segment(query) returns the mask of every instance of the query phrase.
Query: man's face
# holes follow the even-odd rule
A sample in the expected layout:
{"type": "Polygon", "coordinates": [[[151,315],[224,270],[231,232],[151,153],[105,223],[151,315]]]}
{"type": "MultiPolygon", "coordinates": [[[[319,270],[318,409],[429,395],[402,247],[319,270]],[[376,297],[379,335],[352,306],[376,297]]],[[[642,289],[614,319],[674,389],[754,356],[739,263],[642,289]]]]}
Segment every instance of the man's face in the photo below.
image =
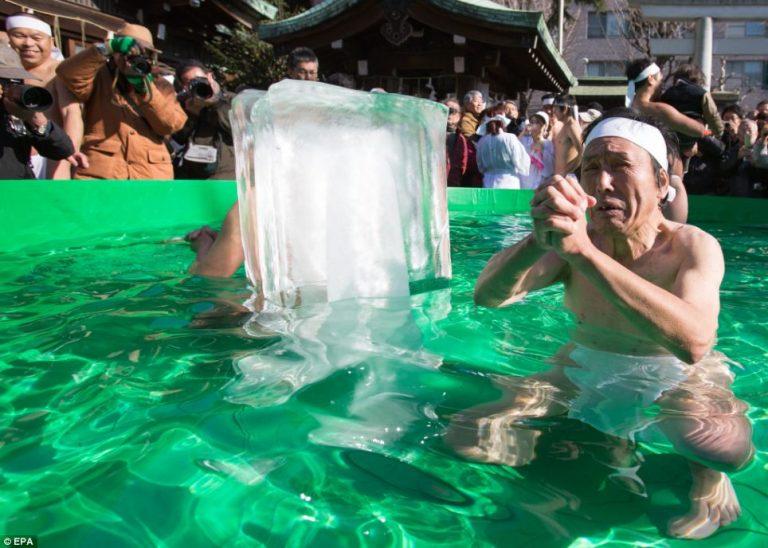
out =
{"type": "Polygon", "coordinates": [[[482,95],[477,94],[472,96],[469,101],[465,102],[465,110],[478,116],[485,108],[485,101],[482,95]]]}
{"type": "Polygon", "coordinates": [[[727,123],[732,127],[734,132],[738,132],[741,122],[741,118],[736,113],[732,111],[728,111],[723,115],[722,120],[727,123]]]}
{"type": "Polygon", "coordinates": [[[51,37],[39,31],[32,29],[20,28],[16,28],[8,31],[10,44],[15,51],[17,51],[24,67],[29,68],[35,67],[46,61],[50,58],[53,45],[53,41],[51,37]]]}
{"type": "Polygon", "coordinates": [[[504,112],[505,116],[510,119],[517,119],[519,114],[517,106],[513,103],[505,103],[504,112]]]}
{"type": "Polygon", "coordinates": [[[178,75],[180,84],[184,90],[188,90],[188,86],[194,79],[201,78],[206,79],[211,86],[214,92],[214,98],[220,93],[220,87],[214,78],[212,72],[207,72],[198,67],[193,67],[178,75]]]}
{"type": "Polygon", "coordinates": [[[558,121],[564,121],[568,116],[568,107],[558,106],[553,106],[553,114],[558,121]]]}
{"type": "Polygon", "coordinates": [[[761,103],[757,108],[757,113],[759,114],[763,113],[764,114],[768,114],[768,102],[764,103],[761,103]]]}
{"type": "Polygon", "coordinates": [[[582,163],[581,182],[586,192],[596,198],[597,203],[590,211],[591,224],[599,231],[608,233],[633,234],[649,220],[658,207],[667,190],[666,186],[659,189],[650,153],[631,142],[619,137],[605,137],[596,139],[589,144],[585,151],[582,163]]]}
{"type": "Polygon", "coordinates": [[[542,110],[550,117],[550,120],[554,114],[554,105],[550,104],[549,104],[542,106],[542,110]]]}
{"type": "Polygon", "coordinates": [[[318,81],[318,62],[306,61],[304,62],[299,62],[295,68],[289,70],[289,78],[299,80],[318,81]]]}

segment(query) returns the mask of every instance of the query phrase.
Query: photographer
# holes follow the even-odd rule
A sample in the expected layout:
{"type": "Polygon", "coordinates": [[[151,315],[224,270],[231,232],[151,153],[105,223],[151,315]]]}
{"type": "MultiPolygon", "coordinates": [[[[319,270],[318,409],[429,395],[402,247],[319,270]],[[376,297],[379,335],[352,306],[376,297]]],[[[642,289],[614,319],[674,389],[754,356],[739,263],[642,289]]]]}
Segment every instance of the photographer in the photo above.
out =
{"type": "Polygon", "coordinates": [[[85,107],[84,134],[82,148],[90,163],[90,167],[78,169],[74,178],[85,179],[170,179],[174,176],[171,161],[164,139],[182,128],[188,119],[178,102],[172,85],[164,79],[154,79],[151,73],[158,51],[154,47],[151,33],[143,26],[126,24],[116,37],[91,47],[64,61],[57,68],[57,73],[66,86],[85,107]]]}
{"type": "Polygon", "coordinates": [[[188,117],[187,123],[182,130],[174,134],[172,138],[176,149],[174,156],[174,173],[176,179],[236,179],[232,136],[229,115],[233,94],[223,92],[210,71],[200,61],[190,60],[178,66],[177,75],[180,92],[178,98],[188,117]]]}
{"type": "Polygon", "coordinates": [[[34,175],[30,164],[30,153],[33,146],[45,157],[55,160],[71,159],[74,153],[74,148],[70,139],[59,126],[48,120],[43,113],[35,110],[36,106],[32,101],[37,98],[41,108],[48,102],[45,98],[51,96],[42,88],[31,88],[20,83],[25,79],[35,79],[32,75],[23,69],[17,54],[8,45],[0,44],[0,143],[2,150],[0,157],[0,179],[33,179],[34,175]]]}
{"type": "MultiPolygon", "coordinates": [[[[10,46],[18,53],[23,68],[33,76],[34,81],[26,81],[27,84],[45,87],[52,97],[53,101],[51,106],[45,113],[53,122],[62,127],[78,151],[83,131],[82,109],[77,101],[56,76],[55,70],[60,61],[60,57],[56,55],[58,51],[54,46],[53,33],[49,25],[34,15],[26,13],[17,13],[8,17],[4,23],[8,34],[10,46]]],[[[38,154],[32,157],[33,169],[40,178],[61,179],[71,179],[72,165],[68,161],[48,162],[38,154]]],[[[77,151],[76,158],[83,163],[84,156],[77,151]]]]}

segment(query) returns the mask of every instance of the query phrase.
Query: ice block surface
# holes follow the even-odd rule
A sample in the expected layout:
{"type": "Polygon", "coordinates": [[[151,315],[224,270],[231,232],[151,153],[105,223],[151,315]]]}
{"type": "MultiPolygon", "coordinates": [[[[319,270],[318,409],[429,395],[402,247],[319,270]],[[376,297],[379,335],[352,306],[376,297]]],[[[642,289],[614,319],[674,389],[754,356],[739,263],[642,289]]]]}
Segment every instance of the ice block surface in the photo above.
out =
{"type": "Polygon", "coordinates": [[[315,82],[284,80],[270,87],[267,92],[247,91],[238,95],[233,104],[232,120],[237,159],[238,194],[248,276],[267,301],[283,306],[357,298],[406,296],[413,283],[451,278],[445,175],[445,126],[447,109],[439,103],[395,94],[373,94],[315,82]]]}

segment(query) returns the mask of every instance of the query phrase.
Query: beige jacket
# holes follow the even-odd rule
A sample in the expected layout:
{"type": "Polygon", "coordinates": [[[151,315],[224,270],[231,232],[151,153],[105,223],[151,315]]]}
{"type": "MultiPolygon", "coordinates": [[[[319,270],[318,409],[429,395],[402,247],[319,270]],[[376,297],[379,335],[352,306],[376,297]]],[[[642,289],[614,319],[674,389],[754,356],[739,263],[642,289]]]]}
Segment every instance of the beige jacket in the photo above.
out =
{"type": "Polygon", "coordinates": [[[61,62],[57,68],[57,74],[67,87],[84,106],[84,135],[81,148],[90,162],[89,168],[78,170],[74,178],[86,179],[173,179],[173,171],[169,153],[164,142],[164,138],[181,129],[188,119],[178,102],[172,85],[161,78],[151,83],[147,94],[140,96],[132,89],[124,95],[113,89],[114,74],[107,65],[107,60],[95,47],[91,47],[61,62]]]}

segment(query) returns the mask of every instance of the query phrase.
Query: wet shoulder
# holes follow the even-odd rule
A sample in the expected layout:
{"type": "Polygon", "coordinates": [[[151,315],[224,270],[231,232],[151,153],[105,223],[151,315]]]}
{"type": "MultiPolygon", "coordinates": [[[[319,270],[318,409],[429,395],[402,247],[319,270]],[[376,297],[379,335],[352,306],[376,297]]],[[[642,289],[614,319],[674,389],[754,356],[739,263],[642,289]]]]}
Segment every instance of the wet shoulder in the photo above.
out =
{"type": "Polygon", "coordinates": [[[682,258],[687,258],[697,260],[705,258],[719,262],[723,262],[723,254],[718,240],[712,235],[698,227],[687,224],[676,223],[671,221],[667,221],[665,229],[669,231],[670,236],[668,242],[674,253],[682,258]]]}

